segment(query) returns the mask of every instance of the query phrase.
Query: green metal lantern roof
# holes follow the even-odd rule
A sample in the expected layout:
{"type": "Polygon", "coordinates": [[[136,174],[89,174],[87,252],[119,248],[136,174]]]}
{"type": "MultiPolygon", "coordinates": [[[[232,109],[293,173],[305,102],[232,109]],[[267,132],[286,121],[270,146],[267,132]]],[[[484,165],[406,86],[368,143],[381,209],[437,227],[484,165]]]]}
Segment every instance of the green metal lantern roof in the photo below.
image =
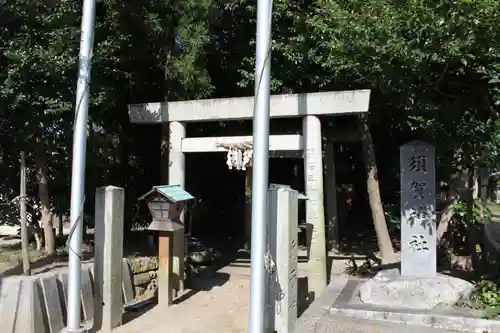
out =
{"type": "Polygon", "coordinates": [[[142,196],[139,200],[147,199],[152,193],[157,193],[161,195],[166,198],[169,202],[174,203],[191,200],[195,198],[191,194],[186,191],[179,185],[160,185],[156,186],[153,186],[152,190],[142,196]]]}

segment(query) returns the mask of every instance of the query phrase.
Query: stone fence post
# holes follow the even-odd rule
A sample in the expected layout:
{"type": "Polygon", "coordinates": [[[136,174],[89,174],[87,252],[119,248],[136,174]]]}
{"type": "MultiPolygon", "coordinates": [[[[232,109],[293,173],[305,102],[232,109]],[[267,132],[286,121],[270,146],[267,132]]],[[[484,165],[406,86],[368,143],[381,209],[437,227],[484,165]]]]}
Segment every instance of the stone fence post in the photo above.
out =
{"type": "Polygon", "coordinates": [[[96,190],[95,211],[95,254],[94,265],[95,313],[93,326],[95,331],[100,331],[104,333],[110,332],[115,328],[121,325],[122,321],[122,279],[123,238],[124,216],[124,189],[112,186],[101,187],[96,190]]]}

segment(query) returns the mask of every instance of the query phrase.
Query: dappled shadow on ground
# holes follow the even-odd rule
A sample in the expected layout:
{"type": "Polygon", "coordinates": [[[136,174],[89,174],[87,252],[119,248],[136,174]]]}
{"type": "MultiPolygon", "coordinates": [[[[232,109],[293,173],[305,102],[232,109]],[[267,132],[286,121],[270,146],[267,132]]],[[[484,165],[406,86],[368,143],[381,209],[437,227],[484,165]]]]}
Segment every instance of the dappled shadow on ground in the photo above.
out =
{"type": "MultiPolygon", "coordinates": [[[[186,301],[195,295],[200,292],[206,292],[211,290],[215,287],[220,287],[226,284],[230,278],[230,274],[217,271],[228,265],[228,263],[235,259],[231,256],[224,256],[216,261],[212,265],[205,268],[199,273],[190,277],[186,281],[186,292],[173,300],[174,305],[179,305],[186,301]]],[[[139,301],[135,306],[127,307],[123,317],[123,325],[142,316],[154,308],[158,305],[158,297],[157,293],[152,297],[139,301]]]]}
{"type": "MultiPolygon", "coordinates": [[[[122,325],[124,325],[133,320],[137,319],[145,314],[154,308],[157,304],[157,300],[152,298],[148,298],[150,299],[144,299],[141,303],[137,304],[137,306],[126,308],[122,318],[122,325]]],[[[93,332],[88,332],[91,333],[95,333],[93,332]]]]}
{"type": "Polygon", "coordinates": [[[215,287],[221,287],[229,281],[230,277],[229,273],[219,272],[204,272],[198,276],[191,279],[188,284],[190,290],[173,301],[175,304],[179,304],[195,295],[201,291],[209,291],[215,287]]]}
{"type": "Polygon", "coordinates": [[[195,295],[201,291],[209,291],[213,288],[222,286],[229,281],[230,277],[229,273],[219,272],[220,269],[229,265],[230,263],[235,261],[235,256],[231,254],[227,254],[222,256],[213,262],[212,265],[204,267],[200,272],[187,278],[185,282],[187,292],[174,299],[174,304],[179,304],[184,301],[195,295]]]}

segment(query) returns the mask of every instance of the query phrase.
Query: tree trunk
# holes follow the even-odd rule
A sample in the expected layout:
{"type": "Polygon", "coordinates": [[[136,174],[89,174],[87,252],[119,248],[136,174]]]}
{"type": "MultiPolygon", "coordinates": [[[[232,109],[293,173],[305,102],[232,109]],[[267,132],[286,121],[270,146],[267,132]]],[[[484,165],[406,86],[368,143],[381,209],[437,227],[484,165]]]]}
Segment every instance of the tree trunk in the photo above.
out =
{"type": "Polygon", "coordinates": [[[48,186],[49,180],[45,146],[42,138],[38,137],[36,145],[37,173],[37,178],[40,203],[40,214],[44,232],[45,244],[45,251],[50,255],[54,255],[56,251],[54,230],[52,220],[52,214],[48,186]]]}
{"type": "Polygon", "coordinates": [[[474,221],[475,217],[474,215],[475,193],[477,178],[477,174],[476,169],[471,166],[467,169],[469,169],[469,173],[467,197],[467,240],[469,248],[471,254],[471,258],[474,274],[479,279],[484,272],[483,261],[481,260],[480,253],[478,253],[478,248],[479,242],[478,235],[474,221]]]}
{"type": "Polygon", "coordinates": [[[36,249],[37,251],[41,251],[43,246],[42,232],[37,223],[39,223],[37,221],[33,221],[33,225],[32,228],[30,228],[34,237],[36,245],[36,249]],[[35,224],[36,226],[36,227],[34,226],[35,224]]]}
{"type": "Polygon", "coordinates": [[[366,171],[366,176],[367,188],[374,226],[381,257],[382,265],[390,264],[395,262],[395,256],[394,251],[386,223],[380,195],[377,166],[374,147],[369,127],[368,120],[366,115],[362,115],[360,118],[363,132],[362,141],[362,153],[366,171]]]}
{"type": "MultiPolygon", "coordinates": [[[[449,190],[446,197],[447,202],[441,211],[440,217],[437,226],[436,236],[437,238],[437,244],[444,245],[444,236],[447,232],[451,221],[455,213],[454,209],[456,204],[462,195],[462,194],[467,192],[468,184],[468,171],[462,167],[459,167],[453,174],[449,182],[449,190]]],[[[453,155],[453,159],[460,163],[463,159],[461,150],[456,150],[453,155]]]]}
{"type": "Polygon", "coordinates": [[[439,244],[443,243],[443,238],[447,231],[452,218],[455,212],[454,209],[456,202],[457,204],[457,199],[454,198],[446,204],[444,208],[442,209],[436,232],[437,242],[439,244]]]}

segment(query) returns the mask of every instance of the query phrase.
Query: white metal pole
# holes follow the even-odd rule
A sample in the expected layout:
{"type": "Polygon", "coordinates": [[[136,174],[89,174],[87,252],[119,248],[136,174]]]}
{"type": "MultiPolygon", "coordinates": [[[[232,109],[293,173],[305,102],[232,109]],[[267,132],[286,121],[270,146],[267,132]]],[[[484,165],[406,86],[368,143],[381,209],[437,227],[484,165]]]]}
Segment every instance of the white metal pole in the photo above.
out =
{"type": "Polygon", "coordinates": [[[255,104],[253,126],[253,167],[252,212],[251,251],[251,282],[250,305],[250,333],[265,333],[266,289],[266,277],[265,264],[267,221],[267,206],[269,142],[270,88],[270,64],[271,42],[271,26],[272,4],[271,0],[258,0],[257,9],[256,63],[255,74],[255,104]]]}
{"type": "Polygon", "coordinates": [[[94,35],[95,7],[95,0],[84,0],[81,27],[81,35],[79,61],[79,70],[76,94],[75,119],[73,139],[73,150],[71,196],[70,218],[71,224],[71,231],[69,237],[69,262],[67,308],[67,325],[65,332],[69,333],[86,332],[81,326],[81,256],[83,221],[83,211],[85,176],[87,129],[91,60],[94,35]]]}

